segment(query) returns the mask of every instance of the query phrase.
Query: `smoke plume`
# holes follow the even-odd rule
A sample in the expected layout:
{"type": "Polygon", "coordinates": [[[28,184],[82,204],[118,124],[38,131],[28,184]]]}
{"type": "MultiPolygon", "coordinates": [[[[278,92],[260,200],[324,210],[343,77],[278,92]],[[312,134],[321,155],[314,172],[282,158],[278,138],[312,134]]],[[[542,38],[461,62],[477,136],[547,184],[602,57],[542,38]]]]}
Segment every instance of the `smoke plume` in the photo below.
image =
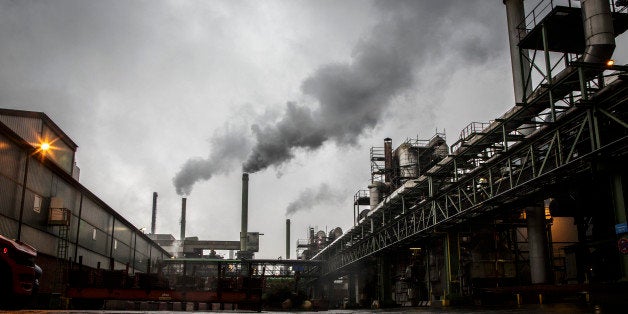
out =
{"type": "Polygon", "coordinates": [[[333,190],[325,183],[323,183],[316,188],[308,188],[302,191],[297,198],[288,205],[286,209],[286,216],[290,216],[300,211],[312,209],[314,206],[325,204],[333,204],[342,201],[345,195],[344,191],[333,190]]]}
{"type": "Polygon", "coordinates": [[[213,149],[207,158],[203,158],[197,157],[188,159],[182,166],[180,170],[173,179],[173,183],[179,195],[190,195],[194,183],[200,180],[209,180],[213,175],[229,173],[234,167],[235,163],[241,161],[248,154],[251,145],[247,137],[241,135],[245,132],[234,125],[227,124],[222,130],[215,133],[210,140],[210,144],[213,149]]]}
{"type": "MultiPolygon", "coordinates": [[[[258,117],[250,129],[254,140],[252,146],[240,145],[236,151],[216,146],[208,159],[190,159],[174,179],[178,193],[189,193],[194,182],[201,179],[208,179],[216,173],[227,172],[225,159],[241,158],[243,172],[253,173],[273,166],[277,167],[291,160],[298,149],[315,150],[328,142],[344,145],[355,145],[360,136],[376,127],[383,119],[391,100],[414,88],[419,88],[422,83],[432,79],[418,77],[425,67],[442,68],[442,76],[435,86],[447,84],[447,79],[458,65],[470,66],[484,64],[493,56],[504,50],[506,32],[490,17],[504,12],[499,3],[477,0],[462,1],[387,1],[375,2],[381,18],[371,31],[357,43],[353,50],[350,62],[328,64],[320,67],[302,82],[301,91],[305,99],[304,103],[288,102],[282,115],[276,119],[258,117]],[[242,151],[244,147],[252,148],[247,152],[242,151]]],[[[287,213],[293,213],[301,208],[293,202],[287,209],[287,213]]],[[[251,135],[242,133],[236,138],[242,140],[251,135]]],[[[307,190],[303,197],[317,193],[307,190]]]]}
{"type": "Polygon", "coordinates": [[[390,100],[417,84],[416,70],[445,49],[457,51],[460,57],[468,63],[481,63],[486,61],[490,50],[497,50],[491,43],[490,33],[488,37],[466,35],[457,37],[451,31],[455,25],[448,25],[454,21],[459,28],[470,10],[481,10],[485,3],[480,1],[449,1],[445,4],[425,1],[385,1],[377,4],[383,18],[367,37],[362,39],[354,48],[352,62],[324,65],[303,81],[301,88],[304,95],[311,97],[317,106],[313,108],[291,102],[287,104],[284,116],[272,125],[253,125],[252,130],[256,142],[243,167],[244,172],[256,172],[271,166],[277,166],[292,159],[295,149],[315,150],[330,141],[340,144],[355,144],[359,136],[375,127],[381,121],[390,100]],[[444,46],[441,36],[455,39],[451,46],[444,46]]]}

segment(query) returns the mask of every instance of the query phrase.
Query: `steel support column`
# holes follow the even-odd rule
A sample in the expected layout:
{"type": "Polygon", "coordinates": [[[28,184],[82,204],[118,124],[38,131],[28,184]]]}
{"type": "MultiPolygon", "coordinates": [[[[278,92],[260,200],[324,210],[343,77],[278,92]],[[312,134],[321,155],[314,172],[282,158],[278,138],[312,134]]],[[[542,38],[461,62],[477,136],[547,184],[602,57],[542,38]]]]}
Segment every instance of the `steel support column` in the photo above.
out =
{"type": "Polygon", "coordinates": [[[548,262],[547,243],[545,227],[545,209],[541,206],[532,206],[525,209],[526,210],[529,251],[529,255],[531,274],[531,280],[532,284],[542,284],[547,283],[548,273],[548,262]]]}

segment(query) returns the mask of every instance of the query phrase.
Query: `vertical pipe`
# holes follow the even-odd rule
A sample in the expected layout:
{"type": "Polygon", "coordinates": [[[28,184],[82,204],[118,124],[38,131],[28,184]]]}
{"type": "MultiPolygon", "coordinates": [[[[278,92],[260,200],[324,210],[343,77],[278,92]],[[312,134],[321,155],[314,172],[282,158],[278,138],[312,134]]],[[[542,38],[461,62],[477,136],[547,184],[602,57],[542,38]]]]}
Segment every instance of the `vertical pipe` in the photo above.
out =
{"type": "Polygon", "coordinates": [[[183,241],[185,240],[186,219],[186,198],[182,198],[181,217],[181,223],[180,240],[183,241]]]}
{"type": "Polygon", "coordinates": [[[157,192],[153,192],[152,212],[151,227],[151,234],[155,234],[156,232],[156,221],[157,203],[157,199],[158,195],[157,192]]]}
{"type": "Polygon", "coordinates": [[[393,172],[392,165],[392,139],[390,138],[385,138],[384,141],[385,166],[385,182],[391,182],[392,172],[393,172]]]}
{"type": "Polygon", "coordinates": [[[18,225],[17,238],[16,236],[17,241],[21,241],[21,232],[23,221],[23,216],[25,199],[25,195],[27,186],[28,170],[29,165],[30,155],[27,151],[26,153],[26,157],[24,171],[23,184],[21,193],[21,197],[20,208],[18,225]]]}
{"type": "Polygon", "coordinates": [[[290,219],[286,219],[286,259],[290,259],[290,226],[291,222],[290,219]]]}
{"type": "Polygon", "coordinates": [[[248,189],[249,173],[243,173],[242,178],[242,206],[241,221],[240,244],[240,251],[246,251],[247,247],[248,211],[248,189]]]}
{"type": "Polygon", "coordinates": [[[503,2],[506,6],[507,21],[508,27],[510,52],[511,58],[511,65],[513,77],[513,82],[515,97],[515,101],[518,103],[525,103],[525,97],[531,93],[531,85],[527,81],[529,80],[530,66],[524,57],[528,54],[527,50],[520,50],[518,44],[521,37],[525,35],[525,29],[519,29],[520,24],[525,21],[525,13],[523,0],[504,0],[503,2]]]}
{"type": "MultiPolygon", "coordinates": [[[[626,224],[627,220],[627,216],[626,205],[624,189],[623,182],[621,182],[625,180],[625,176],[619,174],[615,174],[611,176],[611,189],[613,197],[613,205],[615,213],[615,221],[616,225],[626,224]]],[[[621,280],[624,281],[628,280],[628,255],[622,253],[620,256],[621,280]]],[[[620,239],[625,237],[625,235],[617,235],[620,239]]]]}
{"type": "Polygon", "coordinates": [[[526,218],[528,236],[529,254],[531,277],[532,284],[542,284],[547,282],[548,275],[548,271],[547,267],[548,261],[547,242],[545,226],[545,210],[543,206],[526,207],[526,218]]]}

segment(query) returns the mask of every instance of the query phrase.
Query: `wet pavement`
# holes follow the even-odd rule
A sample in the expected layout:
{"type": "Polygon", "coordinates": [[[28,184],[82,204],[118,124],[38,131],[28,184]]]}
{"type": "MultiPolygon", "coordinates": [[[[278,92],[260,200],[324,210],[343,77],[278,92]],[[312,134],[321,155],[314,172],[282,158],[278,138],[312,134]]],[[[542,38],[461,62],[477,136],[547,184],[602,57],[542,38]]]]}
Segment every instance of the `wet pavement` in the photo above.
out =
{"type": "MultiPolygon", "coordinates": [[[[517,307],[458,307],[436,308],[405,308],[370,310],[366,309],[356,310],[336,310],[320,311],[323,313],[336,313],[340,314],[359,313],[460,313],[628,313],[624,308],[619,309],[605,308],[602,306],[587,306],[572,304],[547,304],[545,305],[525,305],[517,307]]],[[[0,313],[30,313],[34,314],[63,313],[71,314],[88,313],[104,313],[108,314],[119,313],[150,313],[159,314],[182,313],[192,313],[183,311],[113,311],[93,310],[89,311],[83,310],[23,310],[19,311],[0,311],[0,313]]],[[[249,311],[197,311],[194,313],[256,313],[249,311]]],[[[278,312],[270,311],[264,311],[261,313],[294,313],[289,311],[278,312]]],[[[306,311],[300,311],[297,313],[309,313],[306,311]]]]}

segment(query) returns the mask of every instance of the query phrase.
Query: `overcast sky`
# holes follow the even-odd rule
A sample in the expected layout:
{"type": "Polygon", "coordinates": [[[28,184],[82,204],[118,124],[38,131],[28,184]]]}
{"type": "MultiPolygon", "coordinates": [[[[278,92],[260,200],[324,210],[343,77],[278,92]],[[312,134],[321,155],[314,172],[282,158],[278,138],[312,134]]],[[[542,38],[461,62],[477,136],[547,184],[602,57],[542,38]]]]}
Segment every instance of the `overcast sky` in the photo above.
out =
{"type": "MultiPolygon", "coordinates": [[[[494,119],[509,109],[514,103],[508,49],[505,8],[501,0],[419,1],[232,1],[0,1],[0,107],[45,112],[79,145],[77,159],[83,184],[139,228],[150,228],[152,192],[159,192],[157,232],[179,235],[180,197],[187,194],[187,235],[209,240],[239,240],[242,169],[250,170],[249,230],[262,232],[260,259],[284,256],[285,218],[292,218],[292,242],[306,237],[308,226],[327,231],[339,226],[345,231],[353,222],[353,194],[370,183],[369,147],[382,146],[384,137],[392,137],[394,148],[408,137],[430,138],[436,130],[445,131],[450,145],[469,122],[494,119]]],[[[616,60],[625,65],[626,47],[619,45],[616,60]]]]}

